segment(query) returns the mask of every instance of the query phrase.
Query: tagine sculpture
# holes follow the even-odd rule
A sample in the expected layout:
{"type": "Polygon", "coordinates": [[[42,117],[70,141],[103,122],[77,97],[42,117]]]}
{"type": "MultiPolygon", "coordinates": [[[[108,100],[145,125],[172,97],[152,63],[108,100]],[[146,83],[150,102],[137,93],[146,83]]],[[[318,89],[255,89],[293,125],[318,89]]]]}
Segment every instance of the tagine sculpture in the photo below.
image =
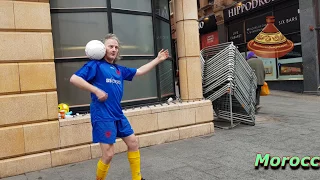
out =
{"type": "Polygon", "coordinates": [[[249,50],[254,52],[257,56],[265,58],[278,58],[284,56],[289,52],[293,50],[294,46],[293,42],[289,40],[278,30],[274,24],[275,20],[274,16],[267,16],[266,19],[267,24],[264,28],[255,38],[255,39],[248,42],[247,46],[249,50]]]}

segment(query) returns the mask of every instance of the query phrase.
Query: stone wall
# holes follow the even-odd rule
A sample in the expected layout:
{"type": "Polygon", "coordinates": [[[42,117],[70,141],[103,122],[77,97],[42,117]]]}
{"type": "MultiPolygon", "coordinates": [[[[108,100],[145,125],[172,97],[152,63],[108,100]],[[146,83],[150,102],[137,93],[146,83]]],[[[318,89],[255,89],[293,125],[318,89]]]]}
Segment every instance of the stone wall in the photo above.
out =
{"type": "Polygon", "coordinates": [[[6,1],[0,1],[0,93],[0,112],[1,116],[0,121],[0,159],[26,155],[48,150],[59,148],[59,124],[57,110],[57,102],[56,79],[51,28],[49,1],[6,1]]]}
{"type": "MultiPolygon", "coordinates": [[[[101,152],[99,144],[92,144],[92,127],[90,121],[90,114],[69,119],[62,119],[56,122],[48,122],[6,127],[2,128],[0,133],[1,137],[8,137],[3,139],[7,139],[1,147],[1,151],[6,158],[0,161],[0,178],[16,175],[43,169],[82,161],[100,157],[101,152]],[[12,141],[20,144],[12,145],[12,141]],[[6,155],[17,155],[12,157],[6,155]]],[[[138,138],[140,147],[145,147],[174,141],[202,135],[210,134],[214,132],[213,119],[213,111],[211,101],[199,101],[196,102],[161,105],[128,110],[124,111],[130,122],[138,138]]],[[[128,150],[125,144],[120,138],[115,145],[115,154],[128,150]]]]}

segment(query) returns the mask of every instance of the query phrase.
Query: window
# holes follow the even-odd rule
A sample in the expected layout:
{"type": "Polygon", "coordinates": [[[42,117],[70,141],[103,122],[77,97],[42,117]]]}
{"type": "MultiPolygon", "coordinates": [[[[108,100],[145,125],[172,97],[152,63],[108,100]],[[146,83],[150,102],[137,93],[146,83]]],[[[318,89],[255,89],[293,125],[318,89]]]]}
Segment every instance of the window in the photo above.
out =
{"type": "Polygon", "coordinates": [[[276,62],[277,62],[276,58],[265,58],[259,57],[263,62],[266,75],[265,78],[267,80],[276,80],[278,75],[277,74],[277,67],[276,62]]]}
{"type": "Polygon", "coordinates": [[[244,23],[242,22],[237,22],[239,23],[231,24],[229,25],[228,30],[228,40],[229,42],[233,42],[236,45],[243,44],[245,42],[244,33],[244,23]]]}
{"type": "Polygon", "coordinates": [[[165,97],[167,96],[174,95],[175,90],[174,89],[174,85],[173,68],[173,61],[171,60],[167,60],[165,61],[159,65],[159,73],[160,85],[161,97],[165,97]]]}
{"type": "Polygon", "coordinates": [[[250,17],[250,19],[246,19],[245,24],[245,28],[246,42],[248,42],[252,40],[263,30],[266,25],[266,17],[272,15],[272,12],[267,12],[267,13],[259,15],[260,16],[250,17]]]}
{"type": "Polygon", "coordinates": [[[156,19],[156,30],[157,38],[156,36],[157,50],[160,51],[162,49],[168,49],[170,53],[172,52],[171,49],[171,41],[170,26],[169,24],[165,22],[158,19],[156,19]]]}
{"type": "MultiPolygon", "coordinates": [[[[149,72],[149,73],[144,75],[144,76],[135,77],[132,82],[128,81],[125,81],[124,86],[124,91],[123,102],[134,101],[140,100],[155,99],[157,98],[157,94],[158,92],[157,87],[156,70],[154,69],[149,72]]],[[[121,60],[117,63],[119,64],[128,67],[134,68],[138,68],[143,65],[149,62],[150,62],[150,58],[145,60],[121,60]]]]}
{"type": "Polygon", "coordinates": [[[56,13],[52,14],[52,29],[54,35],[53,37],[55,56],[55,58],[78,57],[86,56],[84,50],[86,43],[93,39],[101,39],[108,33],[108,29],[107,12],[81,12],[79,13],[56,13]]]}
{"type": "Polygon", "coordinates": [[[162,17],[166,19],[169,19],[170,16],[168,15],[170,14],[168,4],[169,6],[169,4],[168,0],[156,0],[155,3],[155,12],[157,15],[162,17]]]}
{"type": "Polygon", "coordinates": [[[149,0],[111,0],[111,4],[112,8],[124,9],[131,10],[146,12],[151,12],[151,1],[149,0]]]}
{"type": "Polygon", "coordinates": [[[247,53],[245,52],[247,52],[247,48],[245,44],[243,45],[241,45],[237,46],[238,50],[242,55],[246,60],[247,53]]]}
{"type": "MultiPolygon", "coordinates": [[[[168,49],[171,57],[173,53],[174,54],[172,51],[171,35],[169,19],[168,4],[168,0],[157,0],[155,6],[155,14],[157,15],[155,20],[156,26],[156,37],[157,51],[160,51],[162,49],[168,49]]],[[[174,94],[175,91],[174,86],[174,61],[175,56],[169,60],[167,60],[161,64],[160,63],[159,67],[160,93],[161,97],[166,97],[174,94]]]]}
{"type": "Polygon", "coordinates": [[[279,79],[288,79],[297,78],[302,79],[303,77],[303,64],[302,55],[301,38],[301,34],[299,33],[289,35],[285,35],[287,39],[291,40],[294,44],[294,46],[293,50],[285,55],[285,56],[278,58],[278,72],[279,79]]]}
{"type": "Polygon", "coordinates": [[[107,7],[107,1],[105,0],[95,0],[91,1],[85,0],[50,0],[50,4],[51,8],[67,8],[84,7],[107,7]]]}
{"type": "Polygon", "coordinates": [[[174,2],[171,0],[169,3],[169,7],[170,15],[173,15],[174,13],[174,2]]]}
{"type": "Polygon", "coordinates": [[[295,5],[284,8],[281,9],[274,12],[275,20],[276,20],[275,25],[277,26],[278,30],[284,34],[286,34],[300,31],[300,23],[299,8],[299,4],[295,4],[295,5]]]}
{"type": "Polygon", "coordinates": [[[134,15],[128,14],[112,13],[113,27],[113,32],[117,35],[121,42],[122,49],[121,54],[128,56],[128,55],[135,56],[154,56],[153,28],[152,21],[152,17],[150,16],[134,15]]]}
{"type": "MultiPolygon", "coordinates": [[[[122,59],[116,63],[128,67],[137,68],[149,62],[156,57],[158,52],[161,48],[169,50],[171,55],[171,33],[170,28],[168,0],[109,0],[111,1],[101,0],[90,1],[84,0],[50,0],[52,23],[57,82],[58,102],[69,104],[71,109],[87,111],[91,100],[90,93],[76,87],[69,82],[70,77],[88,61],[84,51],[86,43],[93,39],[100,40],[108,33],[111,32],[117,35],[120,41],[122,59]],[[108,6],[107,1],[112,3],[108,6]]],[[[137,105],[149,102],[158,102],[166,97],[174,95],[173,59],[164,62],[147,74],[143,76],[134,78],[134,82],[124,82],[124,95],[122,101],[122,105],[127,106],[137,105]]]]}
{"type": "MultiPolygon", "coordinates": [[[[166,96],[174,94],[173,69],[173,61],[171,60],[166,60],[166,61],[159,65],[159,76],[160,82],[161,96],[166,96]]],[[[171,54],[172,56],[170,31],[169,27],[170,25],[162,20],[156,19],[156,31],[157,37],[156,35],[157,50],[159,51],[162,49],[168,49],[171,57],[171,54]]]]}
{"type": "Polygon", "coordinates": [[[90,102],[90,93],[87,92],[78,88],[71,84],[70,83],[70,77],[87,62],[85,61],[76,61],[72,62],[61,62],[55,63],[56,67],[56,75],[58,98],[59,103],[63,102],[69,104],[69,106],[81,106],[88,105],[90,102]]]}

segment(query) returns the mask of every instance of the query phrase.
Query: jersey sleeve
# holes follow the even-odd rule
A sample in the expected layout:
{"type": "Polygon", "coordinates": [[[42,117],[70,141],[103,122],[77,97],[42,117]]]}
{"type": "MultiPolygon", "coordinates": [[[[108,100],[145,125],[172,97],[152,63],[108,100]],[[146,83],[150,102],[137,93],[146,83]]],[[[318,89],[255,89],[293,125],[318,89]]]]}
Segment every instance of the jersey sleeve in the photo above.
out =
{"type": "Polygon", "coordinates": [[[119,66],[119,68],[122,74],[123,80],[132,81],[132,80],[135,75],[137,71],[137,69],[135,68],[129,68],[121,66],[119,66]]]}
{"type": "Polygon", "coordinates": [[[94,79],[94,78],[96,74],[97,67],[97,63],[94,61],[90,61],[88,62],[84,65],[83,66],[83,67],[78,70],[75,74],[76,75],[82,78],[86,81],[89,82],[94,79]]]}

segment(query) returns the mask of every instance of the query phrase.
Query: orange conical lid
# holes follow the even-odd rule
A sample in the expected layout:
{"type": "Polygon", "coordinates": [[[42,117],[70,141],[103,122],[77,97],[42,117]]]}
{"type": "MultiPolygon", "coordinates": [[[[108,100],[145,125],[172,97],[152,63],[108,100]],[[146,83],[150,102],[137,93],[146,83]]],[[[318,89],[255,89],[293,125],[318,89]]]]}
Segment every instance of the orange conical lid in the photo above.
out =
{"type": "Polygon", "coordinates": [[[274,22],[275,24],[275,17],[273,16],[267,16],[266,19],[267,24],[263,30],[262,31],[262,32],[267,33],[276,33],[280,31],[275,27],[274,22]]]}

